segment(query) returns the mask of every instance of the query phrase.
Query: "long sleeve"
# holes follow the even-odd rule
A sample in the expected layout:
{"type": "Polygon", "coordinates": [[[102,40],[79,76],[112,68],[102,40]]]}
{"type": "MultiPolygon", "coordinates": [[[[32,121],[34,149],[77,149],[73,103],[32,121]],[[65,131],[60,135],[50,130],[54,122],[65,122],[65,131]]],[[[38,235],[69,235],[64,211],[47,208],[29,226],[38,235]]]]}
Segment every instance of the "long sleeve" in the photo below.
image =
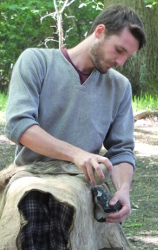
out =
{"type": "Polygon", "coordinates": [[[127,85],[126,91],[124,93],[122,100],[118,109],[116,117],[111,125],[103,144],[107,150],[105,156],[109,158],[113,165],[118,164],[123,162],[127,162],[133,165],[134,168],[135,164],[135,157],[133,152],[134,146],[134,141],[133,137],[134,129],[134,123],[132,107],[131,102],[131,89],[130,85],[127,85]]]}
{"type": "Polygon", "coordinates": [[[11,81],[10,83],[9,96],[6,113],[7,123],[6,127],[5,132],[8,138],[13,141],[17,144],[19,144],[19,139],[20,137],[26,129],[33,125],[38,124],[38,113],[39,99],[41,84],[43,81],[44,69],[41,64],[39,60],[35,54],[32,49],[28,49],[22,53],[15,65],[14,68],[11,81]]]}

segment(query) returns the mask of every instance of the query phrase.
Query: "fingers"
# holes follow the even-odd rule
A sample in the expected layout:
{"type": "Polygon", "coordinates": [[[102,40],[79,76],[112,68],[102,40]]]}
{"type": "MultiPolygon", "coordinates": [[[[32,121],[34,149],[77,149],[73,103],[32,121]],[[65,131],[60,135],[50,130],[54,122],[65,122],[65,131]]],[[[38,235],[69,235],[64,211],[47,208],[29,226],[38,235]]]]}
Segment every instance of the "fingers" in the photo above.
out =
{"type": "Polygon", "coordinates": [[[111,163],[107,158],[103,157],[98,157],[97,159],[93,158],[92,158],[85,162],[85,166],[82,168],[85,175],[86,175],[87,179],[91,181],[92,183],[92,184],[96,185],[97,184],[97,180],[96,179],[98,179],[98,178],[95,179],[96,176],[97,178],[98,176],[101,181],[102,179],[102,182],[105,178],[104,172],[105,173],[110,170],[111,172],[112,168],[112,164],[111,163]],[[100,166],[100,162],[102,159],[102,163],[104,160],[104,165],[106,166],[108,170],[103,172],[103,167],[100,166]],[[97,174],[97,176],[95,174],[95,177],[94,177],[94,170],[97,174]]]}
{"type": "Polygon", "coordinates": [[[92,164],[94,169],[95,179],[97,182],[97,184],[101,184],[106,181],[109,177],[113,168],[112,163],[106,158],[104,157],[100,159],[96,159],[99,161],[93,161],[92,164]]]}
{"type": "Polygon", "coordinates": [[[92,163],[87,162],[86,165],[87,173],[90,180],[93,185],[96,185],[97,184],[95,178],[94,177],[94,173],[93,169],[94,167],[92,163]]]}
{"type": "Polygon", "coordinates": [[[87,180],[92,182],[92,184],[96,185],[96,183],[93,172],[93,169],[90,163],[87,162],[83,167],[82,165],[82,170],[84,174],[87,179],[87,180]]]}
{"type": "Polygon", "coordinates": [[[108,215],[106,219],[106,222],[113,223],[120,223],[130,215],[130,213],[131,209],[129,207],[125,206],[123,206],[121,210],[119,212],[115,212],[108,215]]]}
{"type": "Polygon", "coordinates": [[[109,171],[112,171],[113,170],[113,166],[109,159],[105,157],[103,157],[102,161],[99,162],[102,163],[106,166],[109,171]]]}
{"type": "MultiPolygon", "coordinates": [[[[97,183],[94,176],[94,168],[92,163],[88,161],[83,165],[85,166],[82,166],[82,170],[87,179],[87,180],[92,181],[90,182],[94,185],[98,184],[97,183]]],[[[101,178],[105,179],[104,178],[104,177],[103,173],[100,174],[101,178]]],[[[94,165],[96,165],[95,163],[94,165]]]]}
{"type": "Polygon", "coordinates": [[[108,215],[106,219],[106,222],[116,223],[120,223],[121,222],[129,216],[131,212],[130,201],[129,202],[129,197],[127,194],[126,197],[123,193],[121,196],[121,194],[117,197],[118,194],[115,194],[115,195],[111,201],[110,200],[110,205],[112,206],[116,204],[119,201],[122,206],[121,210],[119,211],[108,215]]]}
{"type": "Polygon", "coordinates": [[[98,176],[100,180],[104,180],[105,176],[104,177],[103,169],[100,165],[101,163],[105,165],[107,169],[107,170],[112,171],[113,166],[112,165],[108,158],[98,155],[90,153],[84,151],[80,151],[76,158],[74,159],[74,163],[82,170],[87,179],[88,180],[89,180],[95,185],[97,184],[94,176],[94,172],[98,173],[97,174],[97,178],[98,176]]]}

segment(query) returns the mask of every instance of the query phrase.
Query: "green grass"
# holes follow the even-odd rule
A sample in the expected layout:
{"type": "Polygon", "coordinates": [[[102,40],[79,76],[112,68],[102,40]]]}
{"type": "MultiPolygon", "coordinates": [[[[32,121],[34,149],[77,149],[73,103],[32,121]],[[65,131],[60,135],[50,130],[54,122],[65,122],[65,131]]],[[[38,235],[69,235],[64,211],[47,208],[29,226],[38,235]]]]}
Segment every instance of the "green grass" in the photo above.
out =
{"type": "Polygon", "coordinates": [[[8,95],[4,95],[6,94],[0,92],[0,111],[5,111],[6,109],[7,102],[8,98],[8,95]]]}
{"type": "Polygon", "coordinates": [[[143,225],[143,223],[135,223],[131,222],[131,224],[126,225],[126,228],[130,229],[131,228],[141,228],[143,225]]]}
{"type": "Polygon", "coordinates": [[[149,94],[146,93],[145,95],[140,95],[140,97],[138,97],[134,96],[132,101],[133,111],[135,112],[141,110],[152,110],[150,111],[157,110],[158,108],[158,96],[153,97],[149,94]]]}

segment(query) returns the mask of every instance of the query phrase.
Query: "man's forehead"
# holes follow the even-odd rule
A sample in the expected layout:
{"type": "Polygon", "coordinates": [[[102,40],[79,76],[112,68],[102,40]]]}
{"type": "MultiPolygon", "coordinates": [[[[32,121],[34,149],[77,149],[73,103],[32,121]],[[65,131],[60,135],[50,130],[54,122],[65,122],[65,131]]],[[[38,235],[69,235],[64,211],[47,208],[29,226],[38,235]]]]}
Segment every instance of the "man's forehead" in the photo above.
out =
{"type": "Polygon", "coordinates": [[[115,39],[114,37],[115,45],[120,47],[123,50],[130,56],[133,56],[135,54],[139,47],[139,42],[127,28],[123,30],[120,34],[116,35],[115,39]]]}

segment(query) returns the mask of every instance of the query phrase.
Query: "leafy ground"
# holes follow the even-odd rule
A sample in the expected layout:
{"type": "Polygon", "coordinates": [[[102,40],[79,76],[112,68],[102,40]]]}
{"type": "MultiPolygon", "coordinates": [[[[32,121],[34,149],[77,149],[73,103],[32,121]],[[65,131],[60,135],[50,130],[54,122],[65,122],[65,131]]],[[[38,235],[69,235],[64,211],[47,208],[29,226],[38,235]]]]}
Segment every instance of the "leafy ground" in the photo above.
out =
{"type": "Polygon", "coordinates": [[[125,229],[125,234],[129,239],[134,249],[145,249],[158,250],[158,117],[151,117],[144,120],[138,120],[135,124],[135,139],[136,145],[135,149],[136,161],[136,173],[135,173],[131,190],[131,194],[132,212],[130,216],[123,225],[125,229]]]}
{"type": "MultiPolygon", "coordinates": [[[[158,118],[156,117],[151,117],[146,119],[140,120],[135,123],[135,139],[136,145],[135,149],[136,159],[136,164],[137,168],[134,177],[131,189],[131,196],[132,212],[129,218],[123,223],[123,227],[125,234],[129,240],[131,244],[135,250],[158,250],[158,189],[157,191],[158,183],[158,118]]],[[[12,162],[14,157],[15,145],[7,139],[4,135],[5,117],[4,112],[0,112],[0,169],[2,169],[12,162]]]]}

